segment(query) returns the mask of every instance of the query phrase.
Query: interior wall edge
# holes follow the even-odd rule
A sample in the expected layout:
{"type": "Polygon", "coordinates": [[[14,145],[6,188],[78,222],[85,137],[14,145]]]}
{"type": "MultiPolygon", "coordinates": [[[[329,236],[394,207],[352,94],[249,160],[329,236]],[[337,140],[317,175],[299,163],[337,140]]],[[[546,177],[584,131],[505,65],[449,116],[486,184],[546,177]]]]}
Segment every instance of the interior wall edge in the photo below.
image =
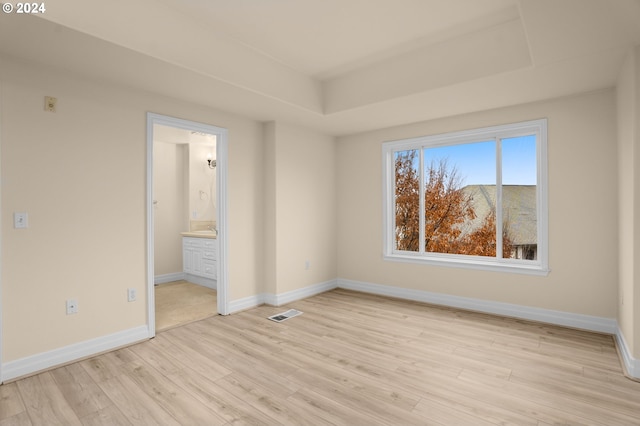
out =
{"type": "Polygon", "coordinates": [[[633,380],[640,381],[640,360],[633,357],[622,330],[619,326],[615,335],[616,344],[625,375],[633,380]]]}

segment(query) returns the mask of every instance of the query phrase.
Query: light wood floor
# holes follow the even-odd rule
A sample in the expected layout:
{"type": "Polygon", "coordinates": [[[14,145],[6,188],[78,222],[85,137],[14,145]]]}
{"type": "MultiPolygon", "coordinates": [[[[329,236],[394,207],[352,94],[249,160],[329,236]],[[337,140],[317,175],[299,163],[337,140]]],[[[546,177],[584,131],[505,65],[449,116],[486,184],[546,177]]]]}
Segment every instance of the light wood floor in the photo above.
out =
{"type": "Polygon", "coordinates": [[[165,330],[181,325],[206,318],[217,314],[217,294],[215,290],[182,280],[155,286],[155,300],[156,330],[157,332],[165,330]]]}
{"type": "Polygon", "coordinates": [[[474,425],[640,425],[640,383],[624,378],[611,336],[397,300],[341,290],[336,290],[282,307],[260,307],[226,317],[216,316],[160,333],[155,339],[14,382],[0,387],[0,425],[98,425],[190,425],[241,424],[278,425],[474,425]],[[264,318],[290,308],[301,310],[303,314],[280,324],[264,318]]]}

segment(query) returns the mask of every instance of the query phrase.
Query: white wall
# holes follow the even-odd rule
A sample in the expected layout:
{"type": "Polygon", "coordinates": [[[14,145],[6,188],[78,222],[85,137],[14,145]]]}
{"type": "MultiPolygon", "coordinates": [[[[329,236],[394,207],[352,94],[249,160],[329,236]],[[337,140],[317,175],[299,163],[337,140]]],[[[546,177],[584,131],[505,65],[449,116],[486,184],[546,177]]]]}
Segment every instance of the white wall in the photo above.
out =
{"type": "Polygon", "coordinates": [[[336,209],[336,146],[334,138],[296,127],[277,123],[266,123],[265,131],[267,169],[265,176],[267,201],[265,250],[267,257],[266,273],[267,291],[273,294],[279,294],[336,279],[335,239],[337,226],[336,209]]]}
{"type": "Polygon", "coordinates": [[[187,189],[186,178],[188,145],[184,145],[155,141],[153,149],[154,172],[153,177],[153,196],[154,204],[153,208],[154,226],[154,276],[179,273],[183,272],[182,257],[182,238],[180,233],[188,230],[188,210],[185,202],[187,189]]]}
{"type": "Polygon", "coordinates": [[[615,102],[614,91],[609,90],[588,94],[397,127],[345,137],[338,138],[338,277],[345,279],[472,298],[614,319],[617,311],[617,170],[615,102]],[[550,274],[543,277],[382,261],[382,183],[381,144],[386,141],[536,119],[548,117],[549,211],[550,274]]]}
{"type": "Polygon", "coordinates": [[[71,73],[33,66],[2,57],[0,61],[0,89],[1,221],[2,364],[58,348],[145,325],[146,321],[146,178],[146,115],[148,111],[209,124],[229,129],[229,292],[231,301],[261,292],[263,265],[261,253],[264,244],[262,224],[263,197],[262,126],[257,122],[220,111],[82,78],[71,73]],[[15,230],[11,224],[14,211],[29,212],[29,230],[15,230]],[[44,96],[58,97],[58,111],[50,114],[43,109],[44,96]],[[78,298],[79,314],[68,316],[64,313],[67,298],[78,298]],[[128,303],[126,294],[129,287],[138,289],[138,302],[128,303]]]}
{"type": "Polygon", "coordinates": [[[191,143],[188,148],[189,154],[189,220],[214,221],[216,216],[216,208],[215,204],[216,196],[216,169],[211,169],[207,163],[207,155],[211,153],[212,159],[216,159],[215,152],[215,147],[196,143],[191,143]]]}
{"type": "Polygon", "coordinates": [[[640,186],[638,182],[638,172],[640,168],[640,46],[630,51],[618,79],[617,88],[618,148],[619,219],[619,276],[618,323],[630,352],[635,359],[640,359],[640,194],[640,186]]]}

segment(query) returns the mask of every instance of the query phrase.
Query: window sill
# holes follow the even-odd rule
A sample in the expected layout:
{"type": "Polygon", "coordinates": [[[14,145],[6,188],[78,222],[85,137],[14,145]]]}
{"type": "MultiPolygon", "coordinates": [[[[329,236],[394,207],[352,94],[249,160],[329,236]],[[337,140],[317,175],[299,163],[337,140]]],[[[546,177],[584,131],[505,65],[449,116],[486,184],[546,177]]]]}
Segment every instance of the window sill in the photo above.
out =
{"type": "Polygon", "coordinates": [[[462,259],[445,255],[434,255],[426,256],[418,254],[404,253],[394,253],[392,254],[385,254],[382,258],[386,261],[420,264],[443,267],[450,267],[466,269],[523,274],[527,275],[542,276],[547,276],[551,270],[547,267],[543,266],[538,262],[517,261],[501,262],[492,258],[488,259],[469,255],[469,259],[462,259]]]}

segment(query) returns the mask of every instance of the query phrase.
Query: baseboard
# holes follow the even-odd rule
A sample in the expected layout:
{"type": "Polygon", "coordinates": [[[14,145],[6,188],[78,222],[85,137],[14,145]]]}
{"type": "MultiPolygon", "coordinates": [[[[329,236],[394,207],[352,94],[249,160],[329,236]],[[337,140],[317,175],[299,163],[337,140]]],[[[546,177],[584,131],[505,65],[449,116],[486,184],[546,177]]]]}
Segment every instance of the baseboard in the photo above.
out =
{"type": "Polygon", "coordinates": [[[190,274],[185,274],[183,279],[189,282],[196,284],[213,289],[213,290],[217,290],[217,281],[213,279],[194,275],[190,274]]]}
{"type": "Polygon", "coordinates": [[[615,335],[618,329],[616,320],[612,319],[545,309],[505,303],[443,294],[424,291],[344,279],[338,279],[315,284],[288,292],[277,294],[263,293],[230,302],[229,306],[230,314],[264,304],[279,306],[321,293],[335,288],[339,288],[392,297],[493,314],[547,323],[615,335]]]}
{"type": "Polygon", "coordinates": [[[145,325],[105,336],[81,342],[60,348],[8,362],[2,365],[0,383],[36,373],[53,367],[61,365],[121,347],[149,339],[149,328],[145,325]]]}
{"type": "Polygon", "coordinates": [[[541,322],[609,334],[616,335],[617,327],[617,321],[613,319],[585,315],[505,303],[463,297],[383,285],[343,279],[338,279],[337,283],[340,288],[434,304],[481,312],[541,322]]]}
{"type": "Polygon", "coordinates": [[[331,280],[325,282],[313,284],[302,288],[278,294],[264,293],[232,301],[229,304],[229,312],[233,313],[248,309],[265,304],[275,306],[279,306],[319,294],[333,289],[337,287],[337,280],[331,280]]]}
{"type": "Polygon", "coordinates": [[[228,306],[230,315],[231,314],[259,306],[265,303],[264,300],[266,298],[264,294],[257,294],[259,295],[250,296],[240,299],[229,302],[228,306]]]}
{"type": "Polygon", "coordinates": [[[337,279],[315,284],[298,289],[278,294],[264,294],[264,303],[275,306],[279,306],[312,296],[337,288],[337,279]]]}
{"type": "MultiPolygon", "coordinates": [[[[315,284],[280,294],[263,293],[229,302],[229,312],[234,313],[265,304],[277,306],[289,303],[334,289],[339,288],[392,297],[523,319],[531,320],[615,335],[617,344],[627,373],[632,378],[640,379],[640,360],[633,358],[615,319],[611,319],[524,306],[429,292],[344,279],[338,279],[315,284]]],[[[147,325],[131,329],[9,362],[2,365],[0,383],[38,372],[53,367],[145,340],[150,337],[147,325]]]]}
{"type": "Polygon", "coordinates": [[[640,360],[634,358],[631,353],[621,330],[620,331],[619,327],[615,335],[617,346],[626,375],[635,380],[640,380],[640,360]]]}
{"type": "Polygon", "coordinates": [[[364,282],[344,279],[336,279],[279,294],[270,294],[266,293],[232,302],[232,313],[263,304],[278,306],[338,288],[428,303],[503,316],[535,321],[614,335],[627,375],[633,379],[640,380],[640,360],[633,357],[615,319],[606,318],[506,303],[443,294],[364,282]]]}
{"type": "Polygon", "coordinates": [[[170,282],[177,281],[185,279],[185,273],[183,272],[175,272],[177,273],[172,273],[168,274],[158,275],[154,277],[154,284],[156,285],[170,282]]]}

